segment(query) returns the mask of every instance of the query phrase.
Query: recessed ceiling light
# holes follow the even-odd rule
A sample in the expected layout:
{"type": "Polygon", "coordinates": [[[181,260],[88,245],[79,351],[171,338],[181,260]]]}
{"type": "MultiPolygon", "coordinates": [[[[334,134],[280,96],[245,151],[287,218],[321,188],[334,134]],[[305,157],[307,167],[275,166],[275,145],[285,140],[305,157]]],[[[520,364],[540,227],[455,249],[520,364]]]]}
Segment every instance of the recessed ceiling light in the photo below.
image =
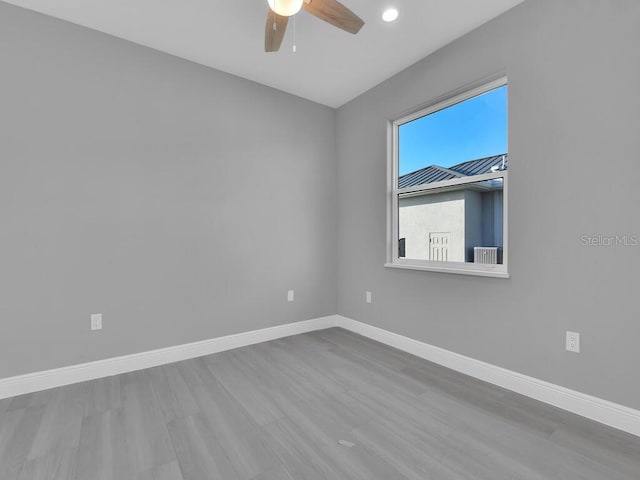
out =
{"type": "Polygon", "coordinates": [[[398,10],[394,8],[390,8],[386,10],[385,10],[382,15],[382,19],[386,22],[391,22],[397,19],[398,15],[398,10]]]}

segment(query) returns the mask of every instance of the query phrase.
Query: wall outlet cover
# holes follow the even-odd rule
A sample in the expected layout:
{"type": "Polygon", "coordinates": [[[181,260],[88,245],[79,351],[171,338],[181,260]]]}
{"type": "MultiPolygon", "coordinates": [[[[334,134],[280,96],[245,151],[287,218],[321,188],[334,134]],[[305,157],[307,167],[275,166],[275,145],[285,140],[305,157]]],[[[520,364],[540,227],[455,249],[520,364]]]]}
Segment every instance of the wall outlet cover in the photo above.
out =
{"type": "Polygon", "coordinates": [[[566,331],[566,350],[571,352],[580,353],[580,333],[576,332],[566,331]]]}
{"type": "Polygon", "coordinates": [[[91,330],[101,330],[102,328],[102,314],[98,313],[99,314],[91,314],[91,330]]]}
{"type": "Polygon", "coordinates": [[[289,302],[293,302],[294,300],[294,290],[288,290],[287,295],[287,301],[289,302]]]}
{"type": "Polygon", "coordinates": [[[366,291],[365,294],[366,303],[372,303],[372,292],[370,291],[366,291]]]}

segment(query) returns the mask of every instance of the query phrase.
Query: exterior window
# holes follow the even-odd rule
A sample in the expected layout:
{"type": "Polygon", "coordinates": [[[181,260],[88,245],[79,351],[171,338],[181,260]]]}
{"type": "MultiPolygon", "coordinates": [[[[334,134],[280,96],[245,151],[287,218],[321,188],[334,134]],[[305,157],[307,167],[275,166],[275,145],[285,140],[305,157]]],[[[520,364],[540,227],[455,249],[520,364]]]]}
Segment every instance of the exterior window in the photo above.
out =
{"type": "Polygon", "coordinates": [[[507,262],[507,191],[509,158],[507,148],[507,78],[498,80],[458,95],[392,122],[390,171],[391,175],[388,261],[385,266],[499,277],[508,277],[507,262]]]}

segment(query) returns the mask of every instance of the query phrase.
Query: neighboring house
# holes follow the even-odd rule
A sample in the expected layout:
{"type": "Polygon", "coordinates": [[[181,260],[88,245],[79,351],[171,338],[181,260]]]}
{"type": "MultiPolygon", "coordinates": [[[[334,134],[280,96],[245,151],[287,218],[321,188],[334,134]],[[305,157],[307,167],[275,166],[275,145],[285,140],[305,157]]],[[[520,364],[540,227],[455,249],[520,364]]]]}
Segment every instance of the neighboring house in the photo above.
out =
{"type": "MultiPolygon", "coordinates": [[[[493,180],[406,195],[399,199],[399,257],[437,261],[474,262],[474,247],[503,247],[503,194],[501,181],[493,180]]],[[[399,177],[399,188],[403,188],[482,174],[498,170],[506,170],[508,166],[507,153],[465,162],[446,168],[434,165],[403,175],[399,177]]]]}

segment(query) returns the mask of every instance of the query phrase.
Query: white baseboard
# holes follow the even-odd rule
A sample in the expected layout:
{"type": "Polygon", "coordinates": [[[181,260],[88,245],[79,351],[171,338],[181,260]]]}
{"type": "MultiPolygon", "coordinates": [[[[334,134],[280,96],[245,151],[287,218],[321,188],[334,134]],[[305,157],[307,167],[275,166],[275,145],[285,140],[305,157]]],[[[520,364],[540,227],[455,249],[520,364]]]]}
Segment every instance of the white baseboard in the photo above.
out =
{"type": "Polygon", "coordinates": [[[298,334],[334,327],[340,327],[454,370],[585,417],[640,437],[640,411],[563,387],[484,362],[338,315],[328,316],[180,345],[76,365],[0,379],[0,399],[66,385],[129,372],[184,360],[298,334]]]}
{"type": "Polygon", "coordinates": [[[336,316],[328,316],[251,331],[175,346],[59,368],[0,379],[0,399],[52,388],[134,371],[206,355],[302,333],[329,328],[336,325],[336,316]]]}
{"type": "Polygon", "coordinates": [[[341,316],[337,316],[337,326],[462,373],[585,417],[640,437],[640,411],[586,394],[563,387],[468,357],[357,321],[341,316]]]}

